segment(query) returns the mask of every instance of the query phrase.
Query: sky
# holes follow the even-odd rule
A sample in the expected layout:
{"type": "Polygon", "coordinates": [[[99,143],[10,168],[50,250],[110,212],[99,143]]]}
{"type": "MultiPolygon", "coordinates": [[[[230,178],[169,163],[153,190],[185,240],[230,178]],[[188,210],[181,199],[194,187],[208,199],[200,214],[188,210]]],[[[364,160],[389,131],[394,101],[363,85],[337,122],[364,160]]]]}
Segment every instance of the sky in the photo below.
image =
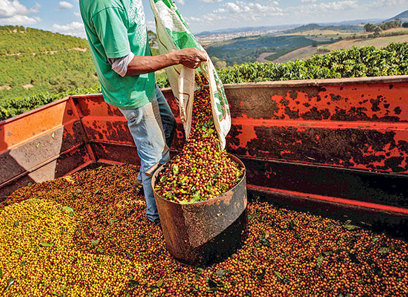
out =
{"type": "MultiPolygon", "coordinates": [[[[180,12],[186,20],[193,32],[199,32],[230,28],[266,26],[332,22],[362,19],[387,19],[408,9],[408,0],[342,0],[338,1],[328,0],[287,0],[283,1],[273,0],[255,0],[251,1],[237,0],[174,0],[180,12]]],[[[85,37],[82,21],[79,12],[79,0],[67,0],[63,1],[53,0],[0,0],[0,25],[21,25],[67,34],[85,37]]],[[[149,0],[143,0],[147,21],[149,28],[154,28],[154,21],[150,7],[149,0]]]]}

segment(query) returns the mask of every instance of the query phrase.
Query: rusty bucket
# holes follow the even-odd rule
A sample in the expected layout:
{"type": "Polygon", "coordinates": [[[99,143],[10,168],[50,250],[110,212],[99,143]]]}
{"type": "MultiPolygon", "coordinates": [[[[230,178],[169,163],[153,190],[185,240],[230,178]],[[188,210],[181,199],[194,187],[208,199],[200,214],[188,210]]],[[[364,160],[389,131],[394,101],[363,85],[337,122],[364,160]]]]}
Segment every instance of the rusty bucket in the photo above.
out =
{"type": "MultiPolygon", "coordinates": [[[[247,227],[247,215],[246,211],[247,205],[246,174],[245,170],[242,180],[233,188],[219,197],[203,202],[184,205],[166,200],[161,196],[155,192],[154,193],[163,232],[167,248],[173,257],[182,262],[194,265],[204,265],[217,262],[224,259],[232,254],[236,249],[240,247],[247,227]]],[[[155,173],[152,179],[153,190],[156,183],[156,179],[159,173],[164,168],[160,167],[155,173]]],[[[229,157],[245,169],[244,165],[236,156],[230,155],[229,157]]]]}

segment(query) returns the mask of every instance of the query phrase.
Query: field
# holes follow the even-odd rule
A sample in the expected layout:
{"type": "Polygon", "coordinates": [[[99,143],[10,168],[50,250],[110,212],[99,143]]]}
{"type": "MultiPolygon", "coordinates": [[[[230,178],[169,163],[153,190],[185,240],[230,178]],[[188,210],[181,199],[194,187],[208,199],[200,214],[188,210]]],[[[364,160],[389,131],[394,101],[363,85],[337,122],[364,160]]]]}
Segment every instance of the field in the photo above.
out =
{"type": "MultiPolygon", "coordinates": [[[[0,75],[0,102],[20,98],[41,94],[53,94],[64,93],[80,89],[98,89],[99,84],[96,76],[87,40],[40,30],[15,26],[0,26],[0,67],[5,70],[0,75]]],[[[361,26],[323,27],[311,24],[297,28],[285,34],[248,37],[249,38],[239,38],[215,44],[207,48],[217,67],[222,68],[236,64],[241,64],[249,62],[263,62],[272,61],[276,63],[308,58],[315,54],[325,53],[332,50],[371,45],[381,48],[393,42],[408,42],[408,30],[404,28],[398,28],[382,31],[380,37],[367,39],[369,33],[361,32],[361,26]],[[395,34],[402,34],[395,36],[387,36],[395,34]]],[[[159,72],[158,79],[161,86],[165,85],[165,75],[159,72]]]]}
{"type": "Polygon", "coordinates": [[[338,39],[340,37],[344,38],[352,36],[357,33],[353,32],[345,31],[334,30],[334,29],[329,30],[325,30],[325,29],[320,30],[314,29],[316,30],[310,30],[299,32],[293,33],[289,33],[285,34],[286,36],[301,35],[308,37],[319,38],[317,37],[332,38],[338,39]]]}
{"type": "Polygon", "coordinates": [[[303,47],[290,52],[286,54],[281,56],[273,61],[275,63],[284,63],[290,61],[292,61],[298,59],[306,59],[318,53],[318,47],[308,46],[307,47],[303,47]]]}
{"type": "Polygon", "coordinates": [[[276,53],[274,52],[265,52],[267,53],[263,53],[257,58],[257,62],[262,62],[260,63],[268,62],[268,60],[266,58],[276,53]]]}
{"type": "Polygon", "coordinates": [[[300,35],[278,36],[270,35],[272,36],[263,36],[243,38],[234,39],[229,41],[216,44],[211,46],[206,49],[210,57],[215,57],[226,62],[228,66],[250,62],[255,62],[264,53],[273,53],[267,57],[268,60],[277,58],[293,50],[314,44],[323,44],[333,42],[331,38],[320,37],[312,38],[300,35]]]}
{"type": "MultiPolygon", "coordinates": [[[[314,56],[310,59],[293,61],[279,64],[271,63],[248,63],[225,68],[218,71],[221,80],[225,83],[233,83],[267,81],[305,79],[317,79],[351,77],[399,75],[408,74],[408,66],[407,59],[408,43],[400,43],[398,44],[392,44],[381,50],[371,47],[354,48],[347,50],[340,50],[334,51],[328,54],[314,56]]],[[[77,89],[62,93],[44,93],[29,97],[21,98],[14,98],[0,101],[0,120],[4,120],[71,94],[82,94],[99,92],[99,87],[92,88],[77,89]]],[[[156,81],[160,87],[168,87],[169,85],[164,72],[158,72],[156,76],[156,81]]]]}
{"type": "MultiPolygon", "coordinates": [[[[245,38],[239,38],[216,44],[207,49],[224,82],[233,83],[253,81],[347,77],[408,74],[402,58],[406,56],[404,45],[395,52],[392,48],[390,53],[375,53],[375,57],[382,60],[374,63],[371,58],[365,61],[355,61],[350,65],[351,61],[356,59],[351,50],[349,59],[347,54],[334,54],[338,57],[333,60],[333,55],[321,56],[336,67],[328,66],[318,58],[312,58],[304,63],[285,64],[285,62],[300,59],[306,59],[316,54],[322,54],[339,48],[366,45],[384,46],[395,41],[408,41],[407,29],[400,28],[383,31],[378,38],[367,38],[370,34],[349,30],[337,31],[332,28],[318,30],[312,26],[305,26],[307,30],[279,35],[256,36],[245,38]],[[263,62],[274,61],[280,64],[250,65],[244,63],[257,61],[263,62]],[[383,60],[389,59],[395,55],[399,58],[390,64],[383,60]],[[384,64],[384,69],[378,69],[377,63],[384,64]],[[348,38],[342,40],[337,38],[348,38]]],[[[0,120],[4,120],[71,94],[100,92],[100,88],[86,40],[78,38],[29,28],[6,26],[0,27],[0,67],[5,70],[0,75],[0,120]]],[[[162,70],[156,73],[156,81],[160,87],[168,87],[166,75],[162,70]]],[[[373,54],[363,48],[360,55],[373,54]]]]}
{"type": "Polygon", "coordinates": [[[80,88],[84,88],[97,85],[98,81],[95,72],[91,56],[89,51],[69,50],[60,50],[53,53],[36,53],[35,56],[31,54],[25,54],[4,56],[0,56],[0,67],[7,70],[1,74],[1,85],[3,88],[0,92],[0,101],[15,97],[26,96],[44,92],[58,93],[80,88]]]}
{"type": "Polygon", "coordinates": [[[378,36],[373,36],[373,33],[368,33],[364,31],[363,26],[332,26],[324,27],[314,24],[310,24],[285,32],[281,32],[273,35],[261,36],[256,36],[245,38],[239,38],[214,44],[206,48],[211,57],[215,58],[219,61],[225,61],[228,66],[250,62],[266,62],[271,61],[275,63],[282,63],[299,59],[309,58],[314,55],[328,52],[339,49],[348,49],[354,46],[374,46],[378,48],[382,48],[392,43],[408,41],[408,29],[404,28],[395,28],[381,31],[378,36]]]}
{"type": "Polygon", "coordinates": [[[408,32],[406,35],[394,36],[384,37],[380,37],[372,39],[360,39],[344,40],[328,45],[321,46],[318,48],[326,49],[330,51],[332,50],[343,49],[347,49],[352,47],[355,46],[361,47],[362,46],[374,46],[378,48],[382,48],[387,46],[392,43],[403,42],[408,42],[408,32]]]}
{"type": "Polygon", "coordinates": [[[211,57],[215,57],[226,62],[228,66],[235,64],[241,64],[247,62],[287,61],[289,58],[278,59],[283,56],[292,51],[290,57],[295,58],[302,58],[319,52],[315,49],[296,51],[301,48],[309,48],[312,44],[314,48],[319,45],[330,44],[345,38],[349,38],[362,33],[364,30],[362,26],[352,26],[348,25],[334,26],[322,26],[315,24],[309,24],[293,29],[271,35],[256,36],[245,38],[238,38],[211,45],[207,49],[211,57]]]}
{"type": "Polygon", "coordinates": [[[349,49],[354,46],[358,47],[367,46],[374,46],[377,48],[383,48],[392,43],[408,42],[408,30],[405,28],[394,28],[382,32],[379,37],[371,38],[367,37],[372,33],[365,33],[367,32],[359,33],[345,32],[330,30],[316,30],[306,31],[299,33],[291,33],[287,35],[300,34],[306,37],[314,38],[321,37],[328,39],[341,37],[343,39],[335,42],[314,47],[308,46],[294,50],[275,59],[268,58],[266,59],[272,61],[275,63],[283,63],[289,61],[293,61],[297,59],[306,59],[311,57],[316,54],[326,53],[334,50],[345,49],[349,49]]]}

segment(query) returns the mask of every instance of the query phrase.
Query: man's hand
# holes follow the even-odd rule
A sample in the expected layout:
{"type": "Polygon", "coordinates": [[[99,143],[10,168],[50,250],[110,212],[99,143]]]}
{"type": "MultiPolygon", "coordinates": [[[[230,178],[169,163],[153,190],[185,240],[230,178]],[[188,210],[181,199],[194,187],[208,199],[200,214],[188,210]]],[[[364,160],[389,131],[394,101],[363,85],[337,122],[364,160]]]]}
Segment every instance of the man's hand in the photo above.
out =
{"type": "Polygon", "coordinates": [[[202,62],[207,61],[207,56],[206,52],[193,48],[186,48],[188,49],[184,49],[172,52],[171,54],[173,54],[178,63],[190,68],[195,69],[199,67],[201,63],[202,62]]]}
{"type": "Polygon", "coordinates": [[[181,64],[185,66],[190,68],[195,69],[199,67],[201,62],[207,61],[207,56],[206,52],[198,50],[193,48],[186,49],[175,51],[166,54],[155,56],[135,56],[131,62],[128,65],[126,76],[138,75],[146,73],[154,72],[173,65],[181,64]]]}

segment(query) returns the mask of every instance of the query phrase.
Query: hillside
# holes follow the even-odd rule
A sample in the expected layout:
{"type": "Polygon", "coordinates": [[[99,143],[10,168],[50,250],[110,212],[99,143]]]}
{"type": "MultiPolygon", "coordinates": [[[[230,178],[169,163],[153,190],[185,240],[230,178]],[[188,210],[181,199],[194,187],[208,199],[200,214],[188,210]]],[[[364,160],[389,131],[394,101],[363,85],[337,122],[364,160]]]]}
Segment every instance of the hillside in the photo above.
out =
{"type": "Polygon", "coordinates": [[[316,54],[326,53],[335,50],[345,49],[349,49],[353,47],[374,46],[377,48],[383,48],[393,43],[408,42],[408,29],[404,28],[395,28],[383,32],[379,37],[373,38],[367,38],[367,33],[362,34],[358,35],[354,38],[348,38],[341,40],[337,41],[333,43],[321,45],[317,47],[308,46],[297,49],[287,53],[275,59],[270,59],[269,57],[265,58],[272,61],[276,63],[282,63],[299,59],[306,59],[311,57],[316,54]]]}
{"type": "Polygon", "coordinates": [[[365,30],[362,26],[352,25],[327,25],[327,26],[316,24],[310,23],[312,24],[303,25],[290,30],[285,31],[283,32],[288,34],[293,33],[300,33],[308,31],[318,30],[322,31],[323,30],[330,30],[338,32],[340,31],[351,32],[361,32],[365,30]]]}
{"type": "Polygon", "coordinates": [[[316,38],[311,38],[299,35],[283,36],[265,35],[267,36],[258,36],[243,38],[237,38],[229,41],[216,44],[211,46],[206,49],[211,58],[215,58],[226,62],[228,66],[250,62],[256,62],[262,54],[268,53],[267,59],[275,59],[287,53],[299,48],[312,45],[324,44],[333,42],[335,40],[318,37],[316,38]]]}
{"type": "Polygon", "coordinates": [[[42,92],[51,92],[55,93],[80,88],[85,88],[92,87],[98,84],[87,40],[75,37],[63,35],[41,30],[16,26],[0,26],[0,68],[7,70],[0,73],[0,101],[6,99],[35,94],[42,92]]]}
{"type": "Polygon", "coordinates": [[[329,45],[321,46],[330,51],[340,49],[346,49],[350,48],[354,46],[374,46],[378,48],[382,48],[387,46],[392,43],[403,42],[408,42],[408,30],[407,34],[394,36],[387,36],[370,39],[357,39],[343,40],[329,45]]]}
{"type": "Polygon", "coordinates": [[[385,21],[386,22],[387,22],[399,19],[402,23],[404,22],[408,22],[408,10],[405,11],[385,21]]]}
{"type": "MultiPolygon", "coordinates": [[[[321,55],[316,55],[309,59],[305,60],[298,60],[280,64],[272,63],[248,63],[240,65],[235,65],[218,71],[221,79],[224,83],[235,83],[302,79],[317,79],[351,77],[402,75],[408,75],[408,43],[400,43],[398,44],[392,44],[381,50],[371,47],[366,47],[354,48],[346,50],[337,50],[327,54],[321,55]]],[[[70,94],[83,94],[97,91],[97,89],[81,89],[62,94],[42,94],[17,100],[8,100],[0,101],[0,121],[15,116],[24,112],[43,105],[70,94]]],[[[168,87],[168,81],[163,78],[158,82],[160,87],[168,87]]]]}
{"type": "Polygon", "coordinates": [[[88,42],[84,39],[72,36],[69,36],[31,28],[25,28],[21,26],[0,26],[0,55],[11,54],[38,53],[48,51],[54,51],[72,48],[81,48],[88,49],[88,42]]]}

